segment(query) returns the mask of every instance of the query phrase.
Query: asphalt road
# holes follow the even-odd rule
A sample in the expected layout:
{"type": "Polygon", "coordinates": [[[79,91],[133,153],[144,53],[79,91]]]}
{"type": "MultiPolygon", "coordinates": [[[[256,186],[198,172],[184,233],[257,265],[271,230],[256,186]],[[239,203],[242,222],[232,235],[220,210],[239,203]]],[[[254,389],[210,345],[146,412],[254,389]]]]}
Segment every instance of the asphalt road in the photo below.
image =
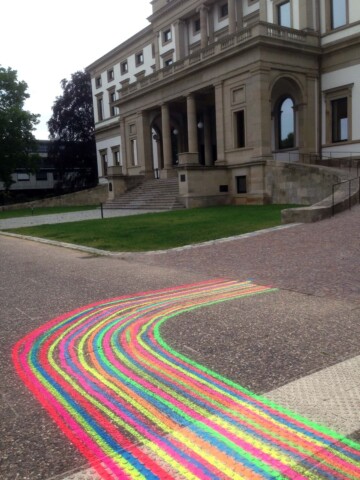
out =
{"type": "MultiPolygon", "coordinates": [[[[5,480],[65,478],[70,472],[88,468],[86,461],[56,426],[22,383],[12,367],[11,352],[14,344],[26,334],[59,315],[90,303],[126,294],[159,289],[221,277],[243,281],[250,279],[261,285],[269,285],[278,289],[277,293],[233,301],[172,318],[163,326],[162,335],[175,349],[257,393],[266,394],[314,373],[356,358],[360,355],[360,207],[329,220],[268,233],[255,237],[160,254],[131,254],[115,257],[105,257],[0,235],[1,280],[0,289],[0,343],[1,406],[0,433],[1,451],[0,478],[5,480]]],[[[358,414],[346,431],[355,439],[359,439],[360,418],[358,414]]],[[[356,394],[349,408],[360,413],[360,396],[356,394]]],[[[347,398],[345,381],[342,402],[347,398]]]]}

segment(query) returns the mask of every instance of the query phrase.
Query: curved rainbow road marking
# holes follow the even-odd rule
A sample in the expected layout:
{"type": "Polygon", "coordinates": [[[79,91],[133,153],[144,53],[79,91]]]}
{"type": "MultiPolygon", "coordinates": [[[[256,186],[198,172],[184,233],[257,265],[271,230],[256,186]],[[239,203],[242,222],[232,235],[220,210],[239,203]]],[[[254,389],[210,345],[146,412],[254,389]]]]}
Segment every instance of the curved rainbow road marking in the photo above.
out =
{"type": "Polygon", "coordinates": [[[360,479],[360,446],[349,440],[342,441],[339,435],[290,413],[176,352],[161,338],[160,327],[168,318],[202,307],[238,298],[274,291],[248,282],[215,280],[207,282],[122,297],[91,305],[64,315],[41,327],[17,343],[13,351],[13,360],[18,374],[55,421],[104,479],[323,479],[360,479]]]}

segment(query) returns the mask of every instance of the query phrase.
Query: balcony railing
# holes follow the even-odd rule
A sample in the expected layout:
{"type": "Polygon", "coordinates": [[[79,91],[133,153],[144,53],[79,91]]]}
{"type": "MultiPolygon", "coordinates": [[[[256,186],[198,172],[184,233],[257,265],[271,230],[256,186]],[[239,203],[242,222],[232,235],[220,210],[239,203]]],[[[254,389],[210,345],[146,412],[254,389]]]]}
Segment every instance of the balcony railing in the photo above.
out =
{"type": "Polygon", "coordinates": [[[234,33],[221,38],[216,42],[202,49],[200,49],[184,58],[137,81],[123,87],[119,91],[120,99],[134,92],[171,76],[218,55],[224,55],[224,53],[249,41],[254,38],[263,37],[270,39],[274,39],[281,40],[293,45],[297,44],[302,46],[307,45],[310,47],[319,47],[319,36],[315,33],[305,32],[293,29],[287,28],[264,22],[259,22],[234,33]]]}

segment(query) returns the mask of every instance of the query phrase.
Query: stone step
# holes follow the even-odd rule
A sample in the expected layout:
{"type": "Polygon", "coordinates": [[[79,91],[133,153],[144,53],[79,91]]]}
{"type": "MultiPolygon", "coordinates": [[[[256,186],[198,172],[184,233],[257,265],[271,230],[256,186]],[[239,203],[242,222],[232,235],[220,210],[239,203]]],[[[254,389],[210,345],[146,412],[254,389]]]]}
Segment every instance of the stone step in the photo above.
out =
{"type": "Polygon", "coordinates": [[[178,195],[178,182],[177,178],[172,178],[170,179],[156,179],[148,180],[132,190],[115,199],[104,204],[104,208],[111,209],[126,209],[159,210],[176,210],[185,208],[177,199],[178,195]]]}

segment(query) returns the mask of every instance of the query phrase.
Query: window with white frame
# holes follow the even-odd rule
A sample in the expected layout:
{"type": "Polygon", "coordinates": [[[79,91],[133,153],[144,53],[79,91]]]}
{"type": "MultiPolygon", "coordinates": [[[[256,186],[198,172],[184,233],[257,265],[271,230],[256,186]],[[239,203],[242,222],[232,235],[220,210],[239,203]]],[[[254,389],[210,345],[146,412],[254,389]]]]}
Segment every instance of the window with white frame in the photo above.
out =
{"type": "Polygon", "coordinates": [[[332,125],[332,142],[334,143],[346,141],[348,140],[348,100],[346,96],[342,98],[336,99],[331,101],[332,125]]]}
{"type": "Polygon", "coordinates": [[[114,71],[115,70],[112,69],[108,70],[107,75],[108,82],[113,81],[114,79],[114,71]]]}
{"type": "Polygon", "coordinates": [[[128,63],[126,59],[125,61],[121,62],[120,66],[121,74],[124,75],[124,74],[128,73],[128,63]]]}
{"type": "Polygon", "coordinates": [[[98,121],[100,121],[104,120],[104,109],[103,96],[101,95],[100,94],[97,98],[97,107],[98,121]]]}
{"type": "Polygon", "coordinates": [[[193,32],[194,34],[198,34],[200,32],[201,28],[200,16],[198,16],[198,17],[194,19],[193,24],[193,32]]]}
{"type": "Polygon", "coordinates": [[[223,2],[219,7],[219,20],[221,20],[227,17],[228,17],[228,2],[223,2]]]}
{"type": "Polygon", "coordinates": [[[334,29],[341,27],[347,24],[347,20],[348,14],[347,15],[348,7],[348,0],[331,0],[330,4],[331,12],[330,10],[331,20],[331,28],[334,29]]]}
{"type": "Polygon", "coordinates": [[[345,86],[324,91],[326,107],[326,143],[331,144],[350,141],[352,140],[352,93],[353,83],[345,86]]]}
{"type": "Polygon", "coordinates": [[[144,62],[144,56],[143,51],[136,53],[135,58],[135,65],[138,66],[142,65],[144,62]]]}
{"type": "Polygon", "coordinates": [[[169,43],[172,39],[172,35],[171,28],[167,28],[167,29],[163,31],[162,40],[163,38],[163,44],[169,43]]]}
{"type": "Polygon", "coordinates": [[[116,100],[116,94],[115,90],[111,90],[110,92],[109,90],[109,99],[110,113],[111,117],[118,115],[118,107],[114,106],[113,104],[116,100]]]}
{"type": "Polygon", "coordinates": [[[292,24],[291,23],[291,4],[290,0],[288,0],[276,4],[275,7],[276,7],[276,11],[277,23],[281,26],[290,28],[292,24]]]}
{"type": "Polygon", "coordinates": [[[100,152],[101,164],[101,168],[102,176],[107,176],[108,172],[108,161],[107,154],[106,150],[100,152]]]}
{"type": "Polygon", "coordinates": [[[114,147],[112,148],[113,164],[115,166],[121,166],[121,160],[120,151],[119,147],[114,147]]]}

